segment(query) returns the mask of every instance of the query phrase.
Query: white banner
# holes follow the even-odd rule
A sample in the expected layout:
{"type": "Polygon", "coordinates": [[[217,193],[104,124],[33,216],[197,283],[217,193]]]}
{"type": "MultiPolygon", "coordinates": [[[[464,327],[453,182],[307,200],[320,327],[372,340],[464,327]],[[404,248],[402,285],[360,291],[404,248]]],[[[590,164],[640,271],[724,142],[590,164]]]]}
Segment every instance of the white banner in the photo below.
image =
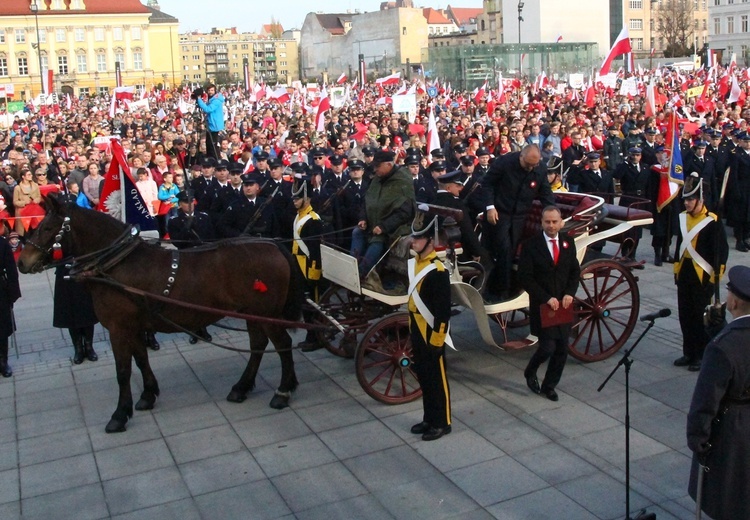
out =
{"type": "Polygon", "coordinates": [[[571,88],[577,89],[581,89],[584,84],[584,75],[579,73],[571,74],[569,76],[568,82],[571,88]]]}
{"type": "Polygon", "coordinates": [[[636,79],[634,78],[628,78],[622,82],[621,87],[619,93],[621,95],[627,95],[636,96],[639,94],[637,86],[636,79]]]}

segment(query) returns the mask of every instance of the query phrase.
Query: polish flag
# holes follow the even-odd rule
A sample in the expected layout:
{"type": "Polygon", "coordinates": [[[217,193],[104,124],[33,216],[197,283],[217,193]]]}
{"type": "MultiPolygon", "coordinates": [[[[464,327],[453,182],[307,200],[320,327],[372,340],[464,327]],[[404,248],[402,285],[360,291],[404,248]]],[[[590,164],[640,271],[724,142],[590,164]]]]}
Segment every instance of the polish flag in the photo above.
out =
{"type": "Polygon", "coordinates": [[[440,143],[436,121],[433,107],[430,107],[430,110],[428,122],[427,149],[429,156],[430,161],[432,161],[431,151],[437,148],[440,148],[440,143]]]}
{"type": "Polygon", "coordinates": [[[647,87],[646,92],[646,103],[644,108],[644,112],[647,117],[653,117],[656,115],[655,88],[652,81],[647,87]]]}
{"type": "Polygon", "coordinates": [[[556,43],[560,43],[563,39],[563,38],[562,34],[559,34],[556,39],[556,43]]]}
{"type": "Polygon", "coordinates": [[[324,113],[330,109],[330,101],[327,92],[326,88],[324,87],[321,93],[320,101],[317,108],[316,119],[316,131],[320,133],[325,131],[325,120],[324,113]]]}
{"type": "Polygon", "coordinates": [[[481,102],[482,98],[483,100],[487,91],[488,82],[486,78],[485,81],[482,86],[474,91],[474,101],[477,103],[481,102]]]}
{"type": "Polygon", "coordinates": [[[375,82],[378,85],[393,85],[397,84],[401,81],[400,76],[400,72],[381,78],[376,79],[375,82]]]}
{"type": "Polygon", "coordinates": [[[626,26],[624,26],[604,61],[600,70],[600,76],[607,75],[610,71],[613,60],[618,56],[632,52],[631,42],[630,42],[628,30],[626,26]]]}
{"type": "Polygon", "coordinates": [[[115,115],[116,103],[118,100],[123,101],[128,101],[133,100],[134,96],[135,88],[136,87],[131,86],[127,87],[116,87],[111,98],[110,115],[113,118],[115,115]]]}
{"type": "Polygon", "coordinates": [[[279,87],[276,89],[271,91],[268,95],[269,99],[275,99],[279,103],[285,103],[289,101],[291,97],[285,87],[279,87]]]}
{"type": "Polygon", "coordinates": [[[72,106],[72,100],[70,94],[67,94],[66,103],[66,108],[67,110],[71,110],[72,106]]]}
{"type": "Polygon", "coordinates": [[[346,83],[348,80],[346,73],[342,73],[338,79],[337,79],[336,83],[339,85],[346,83]]]}
{"type": "Polygon", "coordinates": [[[741,97],[743,93],[735,76],[732,76],[732,84],[730,93],[727,99],[727,103],[732,103],[740,101],[741,97]]]}
{"type": "Polygon", "coordinates": [[[585,103],[587,107],[592,108],[596,105],[596,93],[594,85],[590,85],[586,91],[585,96],[585,103]]]}

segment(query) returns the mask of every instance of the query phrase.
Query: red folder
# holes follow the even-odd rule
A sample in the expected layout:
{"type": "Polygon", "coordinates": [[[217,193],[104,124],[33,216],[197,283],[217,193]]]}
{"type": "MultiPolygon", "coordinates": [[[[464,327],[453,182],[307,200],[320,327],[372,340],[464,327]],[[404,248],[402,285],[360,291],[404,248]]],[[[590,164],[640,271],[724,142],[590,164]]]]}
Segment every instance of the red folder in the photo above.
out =
{"type": "Polygon", "coordinates": [[[540,305],[541,327],[545,328],[572,323],[574,320],[574,305],[572,304],[566,309],[564,309],[561,304],[556,312],[547,304],[545,303],[540,305]]]}

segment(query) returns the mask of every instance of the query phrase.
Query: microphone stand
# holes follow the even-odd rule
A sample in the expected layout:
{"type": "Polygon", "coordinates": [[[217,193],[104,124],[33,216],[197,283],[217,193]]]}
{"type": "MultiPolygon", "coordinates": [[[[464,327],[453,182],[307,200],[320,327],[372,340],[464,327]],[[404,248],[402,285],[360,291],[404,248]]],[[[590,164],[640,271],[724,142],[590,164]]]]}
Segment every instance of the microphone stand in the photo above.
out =
{"type": "Polygon", "coordinates": [[[626,520],[656,520],[656,513],[645,513],[645,509],[639,512],[637,518],[631,519],[630,512],[630,425],[629,402],[629,375],[631,366],[633,361],[629,356],[635,348],[654,325],[656,317],[654,317],[632,346],[624,352],[620,360],[596,391],[600,392],[621,366],[625,365],[625,390],[626,394],[625,407],[625,432],[626,464],[625,468],[626,480],[626,520]]]}

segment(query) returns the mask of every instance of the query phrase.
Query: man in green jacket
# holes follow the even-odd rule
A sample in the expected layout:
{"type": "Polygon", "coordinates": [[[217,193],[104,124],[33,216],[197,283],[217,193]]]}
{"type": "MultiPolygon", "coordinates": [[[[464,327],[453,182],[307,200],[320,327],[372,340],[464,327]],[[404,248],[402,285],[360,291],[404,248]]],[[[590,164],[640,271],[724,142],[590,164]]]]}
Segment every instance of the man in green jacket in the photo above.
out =
{"type": "Polygon", "coordinates": [[[375,176],[367,190],[363,209],[358,226],[353,230],[352,239],[351,254],[359,259],[360,276],[364,277],[378,261],[385,251],[386,247],[399,237],[410,233],[410,224],[414,216],[415,196],[412,178],[407,169],[395,165],[395,153],[388,151],[377,151],[372,162],[375,176]]]}

